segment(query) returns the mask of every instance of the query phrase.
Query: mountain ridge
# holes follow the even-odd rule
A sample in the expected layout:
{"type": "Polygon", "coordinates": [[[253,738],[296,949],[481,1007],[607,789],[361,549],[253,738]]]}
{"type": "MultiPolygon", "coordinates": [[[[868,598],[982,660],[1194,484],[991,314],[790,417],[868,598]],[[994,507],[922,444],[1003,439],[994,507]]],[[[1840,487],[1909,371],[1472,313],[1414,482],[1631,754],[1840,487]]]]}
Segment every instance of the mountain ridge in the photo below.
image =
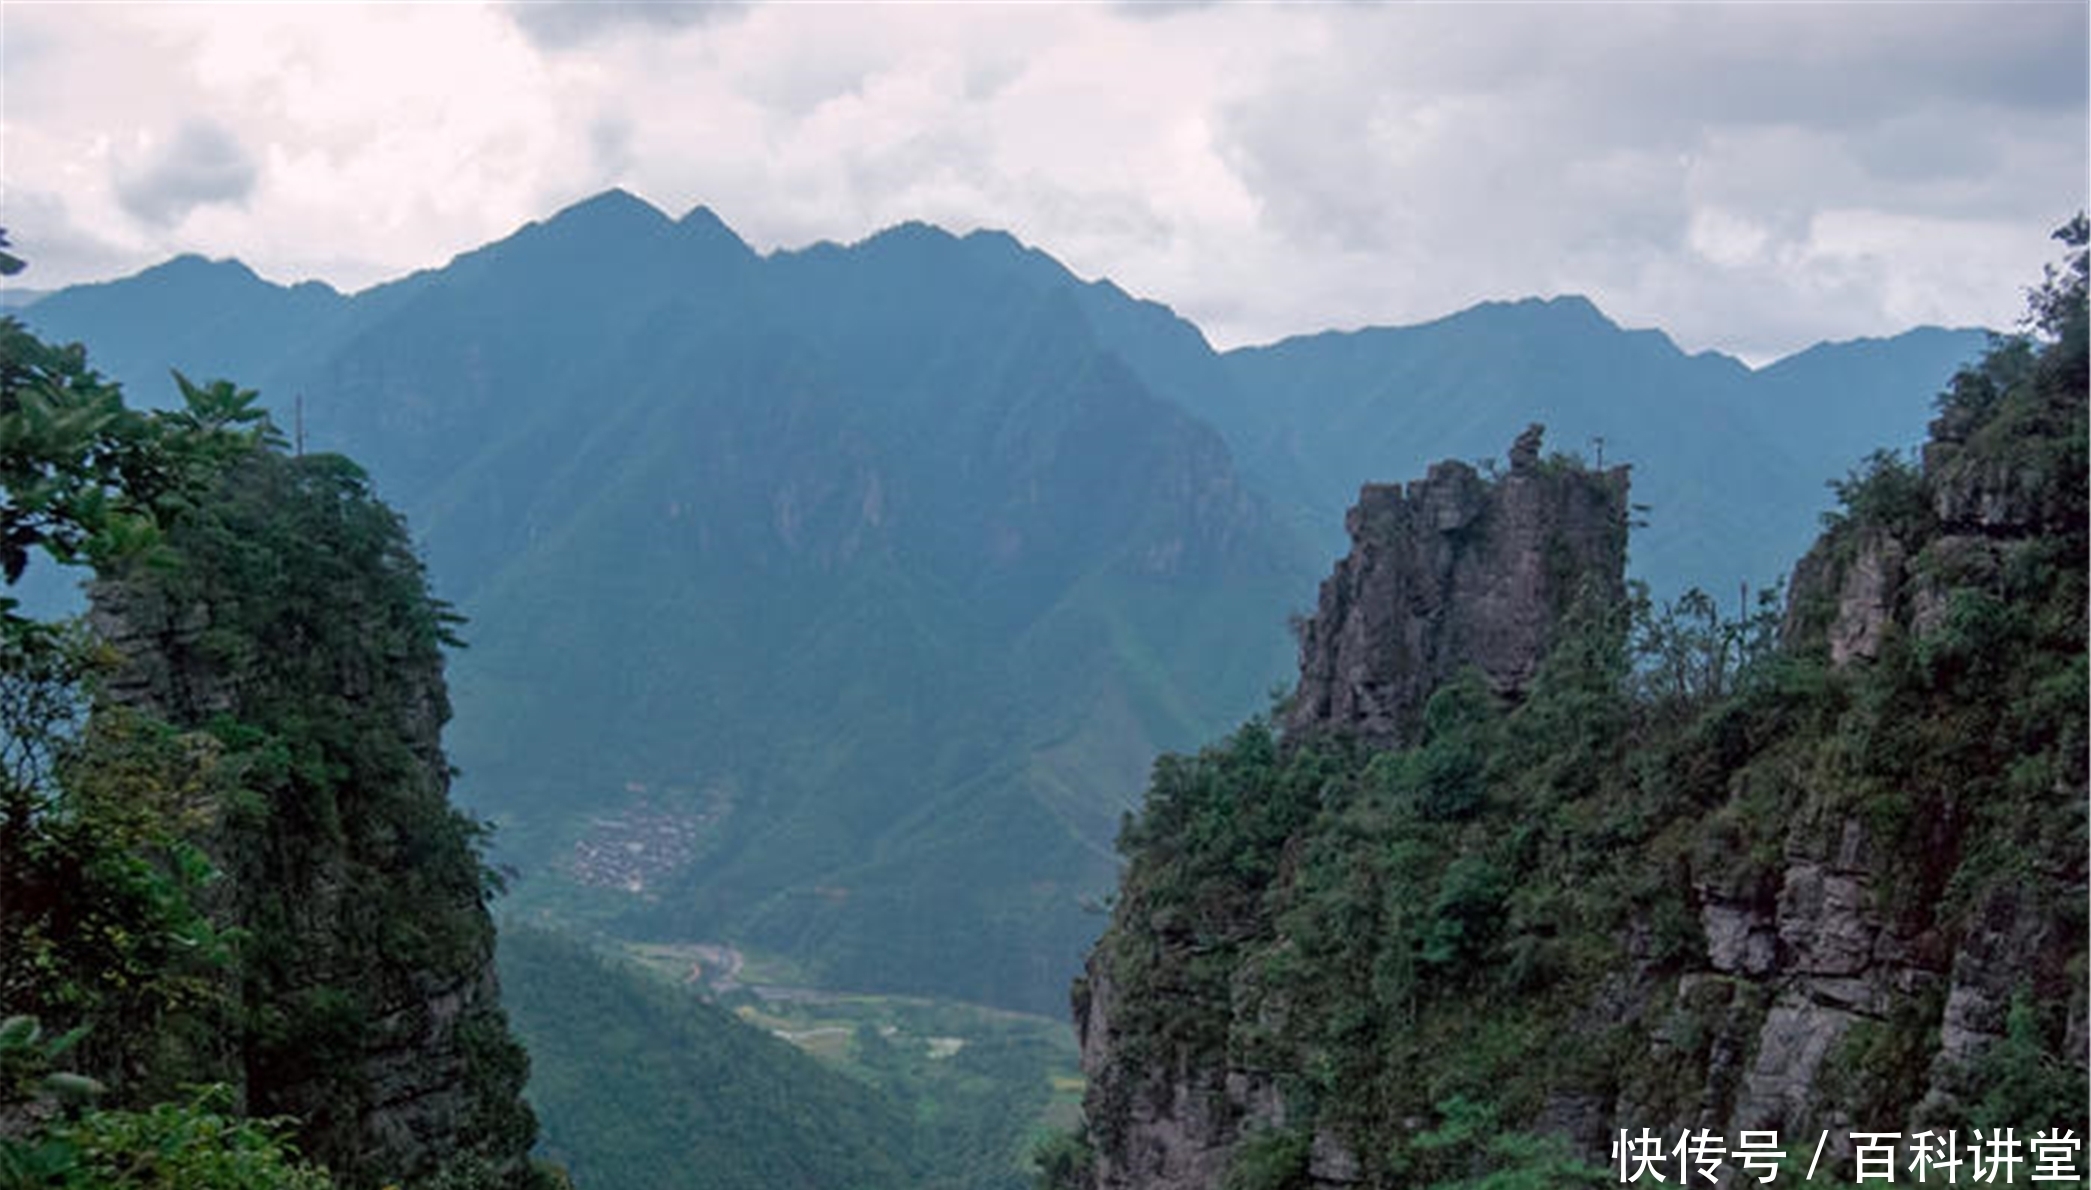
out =
{"type": "MultiPolygon", "coordinates": [[[[586,220],[615,209],[647,217],[645,223],[661,222],[706,233],[721,232],[758,259],[826,250],[850,251],[897,232],[929,231],[958,242],[977,241],[1007,245],[1026,258],[1042,259],[1070,281],[1155,310],[1182,321],[1206,338],[1201,327],[1163,300],[1134,295],[1106,274],[1085,279],[1040,247],[1003,228],[979,227],[958,233],[923,219],[908,219],[873,230],[852,240],[825,239],[758,250],[748,244],[714,208],[699,201],[679,217],[622,187],[613,187],[565,205],[543,219],[531,220],[485,245],[454,254],[442,264],[425,266],[351,290],[342,290],[318,276],[286,283],[265,278],[237,256],[211,257],[189,251],[126,275],[74,283],[37,293],[39,300],[59,294],[133,282],[172,265],[193,260],[218,265],[231,264],[268,287],[289,291],[315,286],[343,297],[355,298],[442,270],[483,248],[503,243],[530,229],[546,227],[570,216],[586,220]]],[[[1485,299],[1426,318],[1403,322],[1377,322],[1281,334],[1273,338],[1212,350],[1221,355],[1266,350],[1300,340],[1432,327],[1460,317],[1496,308],[1528,306],[1584,306],[1609,328],[1627,334],[1650,332],[1660,335],[1687,358],[1716,357],[1732,361],[1753,372],[1761,372],[1813,351],[1898,341],[1911,334],[1942,332],[1950,334],[1991,333],[1986,328],[1923,323],[1895,332],[1816,341],[1753,365],[1716,346],[1687,352],[1658,327],[1627,327],[1605,312],[1597,300],[1579,291],[1485,299]]]]}
{"type": "Polygon", "coordinates": [[[1455,458],[1404,486],[1367,486],[1347,521],[1352,542],[1305,625],[1294,699],[1198,752],[1157,761],[1145,806],[1121,836],[1128,864],[1107,931],[1070,991],[1087,1081],[1084,1125],[1055,1149],[1054,1190],[1341,1190],[1614,1185],[1622,1136],[1698,1136],[1715,1145],[1756,1132],[1838,1176],[1878,1137],[2057,1135],[2083,1114],[2086,1084],[2085,897],[2086,268],[2082,217],[2066,232],[2074,263],[2034,295],[2043,337],[2002,341],[1951,380],[1918,460],[1883,451],[1836,488],[1840,506],[1796,565],[1784,598],[1730,617],[1710,602],[1650,610],[1622,590],[1626,476],[1540,455],[1535,426],[1488,479],[1455,458]],[[1542,482],[1560,487],[1522,515],[1504,512],[1542,482]]]}
{"type": "MultiPolygon", "coordinates": [[[[27,319],[52,337],[89,339],[116,379],[159,393],[169,365],[263,390],[279,413],[299,397],[309,446],[357,456],[413,518],[441,592],[473,618],[475,647],[454,666],[461,795],[499,821],[523,891],[647,936],[751,938],[856,987],[924,990],[1044,1009],[1095,925],[1078,907],[1115,878],[1108,845],[1154,750],[1190,745],[1257,706],[1292,650],[1278,624],[1311,596],[1318,542],[1364,481],[1402,472],[1410,454],[1491,454],[1529,420],[1548,421],[1563,444],[1603,433],[1674,535],[1708,507],[1707,567],[1795,554],[1829,467],[1806,468],[1742,399],[1748,369],[1693,361],[1659,332],[1627,332],[1578,296],[1498,303],[1438,320],[1462,333],[1440,344],[1429,326],[1217,353],[1193,323],[1104,279],[1086,281],[1010,234],[905,224],[856,242],[757,253],[702,206],[676,219],[625,192],[578,203],[432,269],[345,296],[242,283],[256,309],[199,347],[160,285],[71,290],[36,304],[27,319]],[[641,894],[576,883],[571,866],[595,819],[641,807],[701,826],[684,857],[646,876],[641,894]],[[1524,322],[1582,328],[1548,340],[1515,329],[1524,322]],[[987,948],[968,962],[951,958],[954,940],[987,948]]],[[[1810,367],[1780,381],[1807,398],[1810,367]]],[[[1689,564],[1657,583],[1681,590],[1689,564]]]]}

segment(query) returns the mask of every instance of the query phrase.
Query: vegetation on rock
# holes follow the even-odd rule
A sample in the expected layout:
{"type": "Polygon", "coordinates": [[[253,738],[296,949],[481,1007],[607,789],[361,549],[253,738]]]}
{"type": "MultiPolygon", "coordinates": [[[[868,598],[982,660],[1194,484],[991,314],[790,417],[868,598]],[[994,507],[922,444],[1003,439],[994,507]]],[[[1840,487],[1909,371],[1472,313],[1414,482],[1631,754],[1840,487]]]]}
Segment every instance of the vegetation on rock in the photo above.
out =
{"type": "Polygon", "coordinates": [[[1420,736],[1388,747],[1336,730],[1279,735],[1261,719],[1193,756],[1164,758],[1121,843],[1129,862],[1111,924],[1074,996],[1091,1083],[1085,1136],[1096,1162],[1065,1186],[1580,1185],[1617,1129],[1869,1128],[2078,1127],[2086,1100],[2086,532],[2085,223],[2063,230],[2069,261],[2035,294],[2033,335],[2000,340],[1946,389],[1921,464],[1880,455],[1835,488],[1842,506],[1795,577],[1783,618],[1768,604],[1725,618],[1708,598],[1583,602],[1569,613],[1530,686],[1506,699],[1470,670],[1429,695],[1420,736]]]}
{"type": "Polygon", "coordinates": [[[440,667],[449,616],[429,592],[399,518],[375,499],[360,471],[336,456],[287,457],[249,391],[176,379],[183,403],[172,411],[136,412],[87,366],[82,350],[44,345],[11,320],[0,321],[0,554],[11,586],[38,554],[55,563],[91,562],[98,573],[94,627],[32,620],[9,598],[0,607],[0,708],[7,766],[0,776],[0,1004],[9,1016],[0,1112],[0,1175],[8,1186],[184,1187],[523,1187],[557,1180],[525,1165],[535,1123],[518,1097],[526,1065],[497,1007],[476,826],[449,809],[438,732],[447,712],[440,667]]]}

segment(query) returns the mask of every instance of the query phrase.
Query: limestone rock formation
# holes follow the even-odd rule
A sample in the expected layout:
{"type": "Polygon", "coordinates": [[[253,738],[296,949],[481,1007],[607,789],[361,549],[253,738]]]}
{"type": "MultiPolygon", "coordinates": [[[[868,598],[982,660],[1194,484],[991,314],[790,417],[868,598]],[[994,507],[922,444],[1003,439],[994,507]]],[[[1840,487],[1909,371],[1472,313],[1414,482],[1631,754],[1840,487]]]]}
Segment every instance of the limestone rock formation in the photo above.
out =
{"type": "MultiPolygon", "coordinates": [[[[1346,522],[1354,547],[1322,584],[1318,612],[1300,627],[1300,679],[1285,728],[1296,737],[1324,732],[1351,733],[1383,747],[1414,743],[1428,696],[1463,667],[1474,666],[1497,693],[1514,699],[1531,681],[1566,613],[1580,596],[1613,605],[1623,599],[1629,468],[1598,471],[1541,456],[1542,428],[1534,424],[1514,441],[1506,474],[1485,477],[1463,461],[1439,462],[1420,481],[1366,486],[1346,522]]],[[[1101,1126],[1095,1169],[1097,1190],[1199,1190],[1220,1185],[1243,1137],[1288,1123],[1277,1073],[1251,1064],[1147,1066],[1128,1060],[1126,1032],[1117,1020],[1122,993],[1105,950],[1093,952],[1078,989],[1075,1012],[1093,1127],[1101,1126]]],[[[1348,1187],[1363,1180],[1361,1161],[1343,1139],[1327,1128],[1310,1134],[1306,1165],[1316,1187],[1348,1187]]]]}
{"type": "Polygon", "coordinates": [[[1512,445],[1508,474],[1490,479],[1458,460],[1436,463],[1422,481],[1366,485],[1345,520],[1353,547],[1321,587],[1317,612],[1300,629],[1300,680],[1287,726],[1291,731],[1346,730],[1384,744],[1412,743],[1427,696],[1462,667],[1475,666],[1498,693],[1515,696],[1530,681],[1561,617],[1580,594],[1611,605],[1622,597],[1629,474],[1625,465],[1599,472],[1540,458],[1541,427],[1534,425],[1512,445]]]}
{"type": "Polygon", "coordinates": [[[299,1149],[331,1170],[344,1188],[415,1183],[464,1167],[486,1185],[523,1185],[535,1123],[519,1096],[527,1061],[506,1028],[493,961],[494,929],[485,905],[471,828],[447,803],[449,768],[439,738],[449,713],[434,606],[396,518],[368,495],[358,472],[267,456],[229,478],[222,504],[170,536],[177,567],[144,567],[92,584],[90,622],[116,657],[99,699],[188,731],[217,733],[228,763],[244,769],[247,802],[217,806],[196,840],[224,876],[213,891],[212,915],[250,936],[224,982],[236,1026],[213,1078],[230,1083],[244,1112],[297,1117],[299,1149]]]}
{"type": "Polygon", "coordinates": [[[1452,1112],[1488,1099],[1496,1122],[1602,1169],[1617,1129],[1830,1135],[1824,1160],[1850,1170],[1852,1130],[1951,1129],[2003,1110],[2046,1116],[2026,1130],[2080,1122],[2091,1011],[2084,984],[2085,370],[2082,328],[2038,357],[2001,355],[1958,380],[1918,468],[1883,456],[1844,487],[1845,509],[1794,571],[1783,630],[1738,694],[1652,694],[1626,674],[1560,697],[1532,680],[1577,590],[1620,600],[1627,476],[1541,462],[1536,429],[1519,440],[1500,479],[1441,462],[1420,482],[1366,488],[1347,522],[1353,544],[1301,631],[1301,678],[1281,742],[1257,753],[1232,741],[1158,774],[1144,817],[1130,824],[1120,902],[1075,991],[1096,1190],[1209,1190],[1253,1166],[1262,1182],[1329,1190],[1471,1182],[1503,1154],[1466,1154],[1423,1178],[1415,1170],[1443,1153],[1452,1112]],[[1425,701],[1467,666],[1500,695],[1503,732],[1474,747],[1420,728],[1425,701]],[[1593,707],[1629,726],[1563,763],[1563,725],[1593,707]],[[1486,780],[1485,795],[1433,805],[1437,785],[1486,780]],[[1611,904],[1563,945],[1584,905],[1611,904]]]}

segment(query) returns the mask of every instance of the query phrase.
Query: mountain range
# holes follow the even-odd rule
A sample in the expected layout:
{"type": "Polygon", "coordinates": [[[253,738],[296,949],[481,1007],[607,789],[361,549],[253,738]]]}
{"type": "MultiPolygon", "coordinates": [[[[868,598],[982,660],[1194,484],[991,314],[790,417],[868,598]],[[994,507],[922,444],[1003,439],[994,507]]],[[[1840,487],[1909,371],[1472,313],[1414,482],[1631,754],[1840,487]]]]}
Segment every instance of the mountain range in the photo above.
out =
{"type": "Polygon", "coordinates": [[[1076,275],[1008,235],[903,224],[860,242],[757,254],[705,207],[677,219],[614,190],[436,268],[349,296],[315,282],[279,287],[239,264],[182,257],[120,281],[69,288],[33,302],[21,317],[46,338],[82,341],[139,404],[169,398],[168,368],[252,386],[306,449],[350,453],[411,519],[440,593],[470,618],[452,668],[460,800],[496,821],[518,901],[629,938],[723,940],[788,957],[824,986],[925,992],[1058,1013],[1065,981],[1100,922],[1082,906],[1115,884],[1114,834],[1157,750],[1185,748],[1255,709],[1292,663],[1285,613],[1307,607],[1360,483],[1410,474],[1435,457],[1494,458],[1529,421],[1547,422],[1551,442],[1630,465],[1648,528],[1636,536],[1634,570],[1660,595],[1769,583],[1810,538],[1834,477],[1876,445],[1920,440],[1933,392],[1986,342],[1982,331],[1923,328],[1886,340],[1821,345],[1761,369],[1615,324],[1582,297],[1485,304],[1421,326],[1322,334],[1222,353],[1170,309],[1076,275]]]}

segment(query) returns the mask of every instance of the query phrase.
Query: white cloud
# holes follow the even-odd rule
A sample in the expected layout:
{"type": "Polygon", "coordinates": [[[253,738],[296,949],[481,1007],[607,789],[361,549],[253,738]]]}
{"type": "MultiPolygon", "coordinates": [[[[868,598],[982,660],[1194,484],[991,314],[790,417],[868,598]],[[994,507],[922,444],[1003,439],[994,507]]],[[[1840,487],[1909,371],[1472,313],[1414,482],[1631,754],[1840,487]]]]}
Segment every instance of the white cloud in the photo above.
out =
{"type": "Polygon", "coordinates": [[[6,42],[4,217],[43,287],[135,267],[180,250],[239,255],[267,275],[357,286],[443,260],[598,189],[620,183],[672,210],[710,204],[758,248],[857,237],[906,218],[1010,229],[1070,264],[1176,306],[1225,344],[1320,328],[1430,318],[1480,298],[1583,290],[1625,322],[1669,327],[1682,342],[1764,357],[1822,338],[1894,331],[1914,320],[2008,323],[2049,248],[2044,232],[2084,201],[2086,12],[2081,5],[1174,6],[1160,14],[1094,6],[464,5],[10,6],[6,42]]]}

